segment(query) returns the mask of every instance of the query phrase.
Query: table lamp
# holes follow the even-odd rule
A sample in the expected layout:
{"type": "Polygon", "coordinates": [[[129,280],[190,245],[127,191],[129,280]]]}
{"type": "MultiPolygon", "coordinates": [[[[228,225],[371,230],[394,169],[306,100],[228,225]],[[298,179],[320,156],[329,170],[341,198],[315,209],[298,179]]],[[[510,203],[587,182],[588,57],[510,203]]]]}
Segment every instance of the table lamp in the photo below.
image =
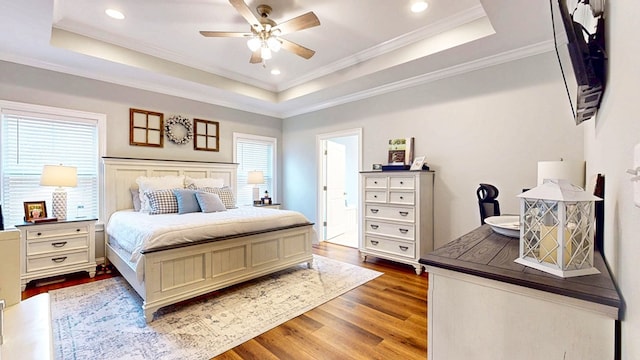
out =
{"type": "Polygon", "coordinates": [[[67,216],[67,194],[63,187],[77,187],[77,167],[58,165],[44,165],[41,177],[40,184],[42,186],[55,186],[57,187],[52,194],[52,215],[59,220],[65,220],[67,216]]]}
{"type": "Polygon", "coordinates": [[[248,178],[247,183],[253,185],[255,185],[253,189],[253,200],[254,204],[259,203],[260,203],[259,184],[263,184],[264,182],[264,176],[262,171],[249,171],[248,174],[248,178]]]}

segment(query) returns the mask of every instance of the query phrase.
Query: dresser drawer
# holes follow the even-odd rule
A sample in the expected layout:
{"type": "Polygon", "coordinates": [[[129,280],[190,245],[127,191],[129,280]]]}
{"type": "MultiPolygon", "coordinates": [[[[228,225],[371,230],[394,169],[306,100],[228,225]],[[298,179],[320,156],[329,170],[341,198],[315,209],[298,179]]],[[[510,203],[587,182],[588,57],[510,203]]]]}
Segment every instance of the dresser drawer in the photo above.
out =
{"type": "Polygon", "coordinates": [[[383,236],[390,236],[411,241],[415,240],[415,234],[414,225],[409,223],[405,224],[389,223],[378,221],[370,220],[365,221],[365,232],[369,234],[375,234],[383,236]]]}
{"type": "Polygon", "coordinates": [[[69,226],[62,227],[60,226],[48,227],[45,225],[35,226],[33,229],[29,228],[26,232],[26,240],[36,239],[40,239],[52,237],[60,237],[73,236],[81,234],[88,234],[89,230],[89,225],[82,224],[80,225],[71,227],[69,226]]]}
{"type": "Polygon", "coordinates": [[[88,236],[74,236],[72,237],[67,237],[55,239],[41,240],[43,241],[33,240],[27,241],[26,246],[26,252],[27,256],[39,254],[43,254],[63,251],[67,252],[71,250],[82,249],[88,248],[88,236]]]}
{"type": "Polygon", "coordinates": [[[389,203],[400,204],[411,205],[415,205],[415,193],[413,192],[389,191],[389,203]]]}
{"type": "Polygon", "coordinates": [[[413,208],[398,207],[379,205],[372,205],[370,204],[365,206],[365,216],[371,218],[412,222],[415,222],[415,209],[413,208]]]}
{"type": "Polygon", "coordinates": [[[366,236],[365,239],[365,248],[376,251],[389,253],[409,258],[415,258],[415,244],[399,241],[374,237],[366,236]]]}
{"type": "Polygon", "coordinates": [[[366,177],[365,180],[365,188],[370,189],[380,188],[385,189],[387,188],[387,178],[385,177],[366,177]]]}
{"type": "Polygon", "coordinates": [[[402,177],[394,176],[389,178],[389,188],[392,189],[399,189],[414,190],[415,188],[415,178],[413,177],[402,177]]]}
{"type": "Polygon", "coordinates": [[[26,268],[27,272],[35,271],[77,264],[88,263],[89,261],[88,249],[84,250],[64,253],[46,256],[37,256],[27,257],[26,264],[26,268]]]}
{"type": "Polygon", "coordinates": [[[366,192],[365,190],[365,201],[368,202],[375,202],[386,203],[387,201],[387,192],[385,191],[371,191],[367,190],[366,192]]]}

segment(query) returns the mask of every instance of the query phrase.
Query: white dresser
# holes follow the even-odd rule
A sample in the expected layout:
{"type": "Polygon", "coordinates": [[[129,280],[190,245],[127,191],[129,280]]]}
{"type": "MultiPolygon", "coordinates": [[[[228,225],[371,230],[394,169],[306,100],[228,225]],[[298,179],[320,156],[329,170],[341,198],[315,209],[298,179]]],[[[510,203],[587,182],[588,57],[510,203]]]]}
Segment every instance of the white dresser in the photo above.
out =
{"type": "Polygon", "coordinates": [[[23,292],[27,283],[32,280],[81,271],[87,271],[90,277],[94,277],[96,272],[95,251],[95,219],[83,219],[81,220],[72,220],[44,223],[15,225],[21,232],[20,252],[21,286],[23,292]]]}
{"type": "Polygon", "coordinates": [[[434,243],[433,236],[433,197],[434,171],[391,171],[385,172],[373,171],[371,172],[361,172],[362,206],[362,216],[359,247],[362,260],[366,261],[367,256],[373,256],[412,265],[418,275],[422,273],[422,266],[419,262],[420,258],[433,250],[434,243]]]}

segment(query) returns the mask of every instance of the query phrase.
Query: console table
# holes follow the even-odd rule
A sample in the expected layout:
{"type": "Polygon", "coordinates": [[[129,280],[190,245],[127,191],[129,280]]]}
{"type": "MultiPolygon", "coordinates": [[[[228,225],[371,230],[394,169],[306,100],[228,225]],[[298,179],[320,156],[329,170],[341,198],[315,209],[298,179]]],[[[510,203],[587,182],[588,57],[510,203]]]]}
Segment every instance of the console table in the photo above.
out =
{"type": "Polygon", "coordinates": [[[494,233],[488,225],[484,225],[419,259],[429,273],[428,306],[428,360],[483,359],[569,359],[594,360],[615,359],[615,323],[619,318],[622,301],[601,254],[595,252],[594,263],[600,274],[583,276],[564,279],[515,263],[519,250],[519,240],[494,233]]]}

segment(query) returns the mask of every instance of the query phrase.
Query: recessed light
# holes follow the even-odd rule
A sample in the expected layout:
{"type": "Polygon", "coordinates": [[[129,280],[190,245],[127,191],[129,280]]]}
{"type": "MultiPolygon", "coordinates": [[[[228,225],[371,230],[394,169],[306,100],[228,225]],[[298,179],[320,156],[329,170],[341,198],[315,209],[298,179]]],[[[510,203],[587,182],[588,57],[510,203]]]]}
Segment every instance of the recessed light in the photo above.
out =
{"type": "Polygon", "coordinates": [[[117,10],[113,9],[107,9],[106,8],[105,13],[112,18],[120,20],[124,19],[125,17],[123,13],[117,10]]]}
{"type": "Polygon", "coordinates": [[[272,69],[271,72],[272,75],[280,75],[281,73],[279,69],[272,69]]]}
{"type": "Polygon", "coordinates": [[[428,7],[428,3],[425,1],[415,1],[411,6],[411,11],[415,13],[417,13],[425,11],[428,7]]]}

